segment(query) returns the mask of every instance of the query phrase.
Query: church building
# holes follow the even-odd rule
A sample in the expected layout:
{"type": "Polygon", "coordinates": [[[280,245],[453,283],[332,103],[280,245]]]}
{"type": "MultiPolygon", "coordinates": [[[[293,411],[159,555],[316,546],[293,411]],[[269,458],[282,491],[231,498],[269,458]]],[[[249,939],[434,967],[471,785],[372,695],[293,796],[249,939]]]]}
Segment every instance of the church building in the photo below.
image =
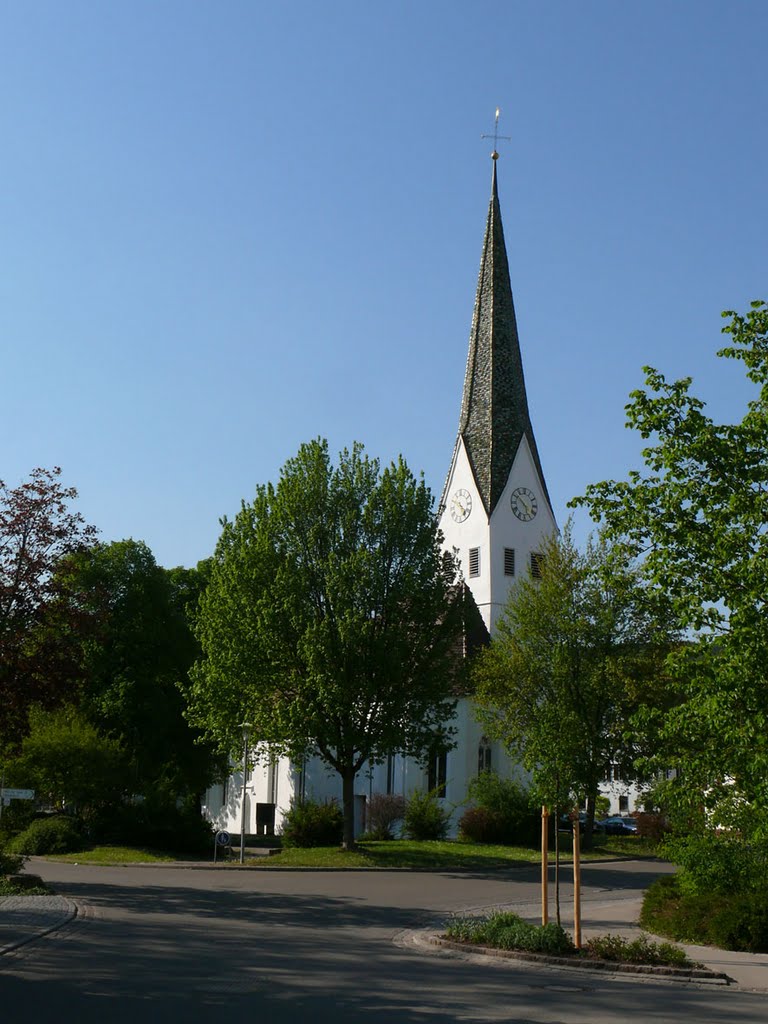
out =
{"type": "MultiPolygon", "coordinates": [[[[469,345],[458,431],[438,512],[446,549],[457,551],[464,579],[491,636],[516,578],[529,573],[535,578],[540,572],[543,541],[557,529],[530,417],[498,195],[497,154],[494,150],[491,190],[469,345]]],[[[401,755],[391,755],[387,763],[359,772],[356,784],[356,832],[364,831],[366,801],[375,793],[410,795],[413,791],[439,788],[449,806],[454,807],[454,828],[463,810],[468,784],[480,770],[491,768],[506,777],[520,773],[499,745],[488,742],[475,718],[471,700],[459,700],[454,723],[456,748],[434,757],[427,767],[401,755]]],[[[247,834],[269,834],[280,829],[282,817],[294,798],[341,799],[341,779],[314,757],[299,766],[282,757],[267,766],[257,764],[245,782],[245,816],[241,804],[243,789],[242,771],[208,792],[205,812],[217,827],[239,833],[242,819],[247,834]]]]}

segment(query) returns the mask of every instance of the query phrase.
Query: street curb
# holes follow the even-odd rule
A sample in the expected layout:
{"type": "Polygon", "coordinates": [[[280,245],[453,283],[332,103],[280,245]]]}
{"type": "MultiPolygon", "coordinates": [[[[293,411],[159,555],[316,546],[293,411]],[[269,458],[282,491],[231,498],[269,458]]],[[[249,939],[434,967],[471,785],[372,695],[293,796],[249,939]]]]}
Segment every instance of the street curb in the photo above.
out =
{"type": "MultiPolygon", "coordinates": [[[[519,861],[496,867],[459,866],[449,867],[394,866],[374,865],[345,866],[279,865],[271,857],[263,856],[264,864],[240,864],[236,862],[206,862],[184,861],[130,862],[126,861],[111,863],[64,860],[52,856],[46,859],[53,863],[70,864],[77,867],[106,868],[131,868],[191,870],[269,871],[290,872],[400,872],[442,874],[462,874],[482,872],[494,874],[525,869],[539,869],[538,862],[519,861]]],[[[623,859],[589,861],[590,864],[626,863],[623,859]]],[[[567,862],[565,866],[570,869],[571,863],[567,862]]]]}
{"type": "Polygon", "coordinates": [[[35,929],[33,933],[23,938],[11,942],[0,947],[0,956],[14,951],[55,931],[70,923],[78,914],[78,907],[75,902],[65,897],[56,897],[60,902],[60,918],[48,926],[41,929],[35,929]]]}
{"type": "Polygon", "coordinates": [[[706,968],[695,968],[689,969],[658,965],[626,964],[612,961],[580,959],[576,957],[555,956],[516,950],[506,950],[493,947],[456,942],[443,938],[435,933],[425,937],[427,942],[433,945],[463,953],[470,953],[519,960],[552,966],[640,975],[649,975],[659,978],[676,981],[728,986],[736,983],[731,977],[724,973],[710,971],[706,968]]]}
{"type": "MultiPolygon", "coordinates": [[[[266,864],[262,866],[255,864],[229,864],[170,862],[127,862],[113,863],[58,861],[75,867],[92,868],[119,869],[125,868],[178,870],[247,872],[312,873],[419,873],[442,874],[472,873],[481,870],[491,872],[491,869],[466,868],[446,868],[367,866],[281,866],[277,864],[266,864]]],[[[495,874],[531,865],[521,864],[492,870],[495,874]]]]}

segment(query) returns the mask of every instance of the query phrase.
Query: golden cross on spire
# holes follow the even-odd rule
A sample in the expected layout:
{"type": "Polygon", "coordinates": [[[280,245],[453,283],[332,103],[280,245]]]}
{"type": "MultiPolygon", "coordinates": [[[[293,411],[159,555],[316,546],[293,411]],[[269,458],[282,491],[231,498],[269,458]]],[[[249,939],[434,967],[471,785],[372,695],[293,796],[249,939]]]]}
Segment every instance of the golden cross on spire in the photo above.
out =
{"type": "Polygon", "coordinates": [[[499,139],[511,141],[511,137],[498,134],[498,127],[500,112],[500,108],[496,107],[495,116],[494,131],[493,135],[487,134],[482,134],[481,139],[493,138],[494,142],[493,150],[491,156],[494,161],[498,159],[497,143],[499,139]]]}

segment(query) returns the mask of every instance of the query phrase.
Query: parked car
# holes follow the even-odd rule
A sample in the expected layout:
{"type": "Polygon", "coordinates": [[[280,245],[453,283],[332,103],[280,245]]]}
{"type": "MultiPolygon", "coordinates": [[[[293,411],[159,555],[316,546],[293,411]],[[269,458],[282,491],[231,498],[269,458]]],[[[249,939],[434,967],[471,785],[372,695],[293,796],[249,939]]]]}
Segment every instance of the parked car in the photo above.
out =
{"type": "MultiPolygon", "coordinates": [[[[567,814],[561,814],[558,823],[558,831],[571,831],[573,822],[571,815],[567,814]]],[[[595,818],[593,825],[593,834],[603,833],[602,822],[595,818]]],[[[583,833],[586,825],[587,815],[583,810],[579,815],[580,827],[583,833]]]]}
{"type": "Polygon", "coordinates": [[[601,820],[600,823],[604,832],[610,835],[633,835],[637,833],[637,823],[636,819],[628,816],[614,815],[601,820]]]}

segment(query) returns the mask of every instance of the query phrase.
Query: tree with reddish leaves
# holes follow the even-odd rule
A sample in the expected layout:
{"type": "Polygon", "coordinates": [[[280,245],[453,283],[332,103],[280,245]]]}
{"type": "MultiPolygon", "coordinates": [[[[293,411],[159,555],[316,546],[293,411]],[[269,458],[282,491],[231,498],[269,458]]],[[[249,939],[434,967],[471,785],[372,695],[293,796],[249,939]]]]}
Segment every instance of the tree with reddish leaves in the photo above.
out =
{"type": "Polygon", "coordinates": [[[70,508],[77,495],[75,488],[65,486],[60,482],[61,468],[34,469],[27,481],[12,489],[0,480],[0,744],[18,745],[25,731],[28,709],[35,704],[51,706],[64,696],[74,677],[72,659],[77,655],[69,639],[77,629],[73,621],[60,621],[62,614],[71,615],[58,604],[55,570],[65,556],[93,544],[97,528],[86,524],[82,516],[70,508]]]}

